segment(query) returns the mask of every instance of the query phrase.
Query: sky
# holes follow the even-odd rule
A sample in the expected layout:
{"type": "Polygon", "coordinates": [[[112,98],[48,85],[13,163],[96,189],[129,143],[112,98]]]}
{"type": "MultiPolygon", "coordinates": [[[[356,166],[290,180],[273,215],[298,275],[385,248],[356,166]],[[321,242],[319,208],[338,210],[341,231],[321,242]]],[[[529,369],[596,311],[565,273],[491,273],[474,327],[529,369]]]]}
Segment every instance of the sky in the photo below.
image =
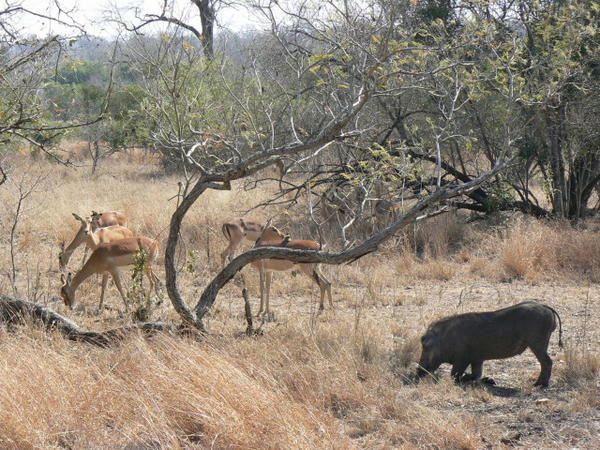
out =
{"type": "MultiPolygon", "coordinates": [[[[113,14],[118,9],[122,17],[131,22],[135,19],[134,9],[137,8],[144,13],[157,13],[161,11],[163,0],[58,0],[63,10],[73,10],[72,15],[79,24],[83,25],[89,34],[109,38],[117,35],[117,28],[114,24],[106,23],[105,19],[113,14]]],[[[242,11],[231,8],[220,10],[217,17],[218,23],[221,27],[234,31],[239,31],[247,29],[260,29],[265,27],[256,17],[251,15],[246,11],[242,11]]],[[[69,35],[73,32],[54,22],[42,19],[29,15],[22,15],[19,24],[25,34],[36,34],[41,36],[56,33],[69,35]]],[[[47,15],[54,18],[62,18],[53,0],[8,0],[9,4],[18,2],[27,9],[47,15]]],[[[175,13],[177,17],[191,18],[191,24],[200,29],[200,21],[198,15],[194,13],[196,7],[188,0],[175,0],[175,13]]],[[[5,0],[0,2],[0,8],[4,7],[5,0]]]]}

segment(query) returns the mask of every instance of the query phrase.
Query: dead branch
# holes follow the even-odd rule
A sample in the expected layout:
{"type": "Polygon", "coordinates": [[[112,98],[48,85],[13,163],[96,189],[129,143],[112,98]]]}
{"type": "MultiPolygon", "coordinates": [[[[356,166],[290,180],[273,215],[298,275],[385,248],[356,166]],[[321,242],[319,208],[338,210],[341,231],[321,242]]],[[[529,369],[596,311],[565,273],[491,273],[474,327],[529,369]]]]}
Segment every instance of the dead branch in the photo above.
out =
{"type": "Polygon", "coordinates": [[[76,323],[48,308],[31,302],[0,294],[0,324],[7,325],[21,325],[30,320],[40,324],[49,331],[57,331],[70,340],[86,343],[105,348],[123,341],[127,337],[140,331],[143,335],[151,335],[161,331],[168,331],[172,328],[161,322],[134,324],[99,332],[83,330],[76,323]]]}

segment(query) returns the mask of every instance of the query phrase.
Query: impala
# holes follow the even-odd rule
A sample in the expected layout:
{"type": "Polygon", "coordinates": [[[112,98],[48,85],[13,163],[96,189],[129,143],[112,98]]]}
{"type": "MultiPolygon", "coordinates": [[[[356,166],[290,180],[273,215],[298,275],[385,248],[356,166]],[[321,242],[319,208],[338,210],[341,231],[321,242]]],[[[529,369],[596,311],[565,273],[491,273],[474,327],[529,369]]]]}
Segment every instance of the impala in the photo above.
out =
{"type": "Polygon", "coordinates": [[[118,225],[109,226],[104,228],[98,228],[93,232],[93,219],[84,219],[74,213],[71,214],[82,224],[70,244],[65,248],[64,242],[61,243],[61,251],[59,254],[59,266],[61,271],[64,271],[69,261],[71,256],[75,249],[85,242],[87,248],[93,251],[100,244],[134,236],[133,232],[124,226],[118,225]]]}
{"type": "Polygon", "coordinates": [[[93,210],[91,214],[92,228],[94,231],[99,228],[102,228],[116,225],[127,226],[128,220],[127,216],[123,213],[118,211],[108,211],[99,213],[93,210]]]}
{"type": "Polygon", "coordinates": [[[229,243],[226,249],[221,253],[222,267],[224,267],[226,260],[231,261],[241,243],[245,238],[250,241],[255,242],[258,240],[265,226],[261,222],[254,220],[248,220],[241,218],[235,218],[223,224],[222,229],[223,234],[229,243]]]}
{"type": "MultiPolygon", "coordinates": [[[[70,272],[66,278],[61,274],[61,280],[63,284],[61,288],[61,296],[68,307],[72,309],[76,302],[75,292],[82,282],[94,274],[110,274],[123,300],[126,310],[129,309],[124,291],[121,282],[119,267],[132,265],[136,263],[136,255],[140,251],[146,252],[147,256],[145,271],[150,283],[151,288],[158,294],[158,285],[160,281],[152,269],[152,264],[156,261],[159,251],[159,246],[157,241],[144,236],[127,238],[107,243],[99,244],[82,268],[73,278],[70,272]]],[[[104,294],[108,277],[103,275],[99,310],[103,307],[104,294]]]]}
{"type": "MultiPolygon", "coordinates": [[[[269,306],[270,289],[272,273],[274,271],[285,271],[293,269],[297,266],[302,272],[308,276],[319,286],[320,292],[319,314],[324,308],[324,299],[326,292],[328,297],[330,307],[334,309],[331,293],[331,284],[320,271],[318,263],[295,263],[289,260],[271,259],[263,259],[250,263],[259,270],[260,280],[261,302],[258,315],[264,313],[267,318],[272,317],[269,306]]],[[[312,250],[317,251],[322,248],[318,242],[311,240],[290,240],[289,235],[285,235],[273,226],[267,225],[259,237],[256,242],[255,247],[264,246],[272,246],[306,250],[312,250]]]]}

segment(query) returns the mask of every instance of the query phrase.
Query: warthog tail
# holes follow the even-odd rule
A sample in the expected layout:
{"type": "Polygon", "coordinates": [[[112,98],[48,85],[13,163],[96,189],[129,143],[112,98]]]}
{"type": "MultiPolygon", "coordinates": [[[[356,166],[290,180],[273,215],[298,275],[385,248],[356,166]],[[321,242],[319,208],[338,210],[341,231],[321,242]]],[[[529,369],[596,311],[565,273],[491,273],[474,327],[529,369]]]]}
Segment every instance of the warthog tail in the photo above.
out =
{"type": "Polygon", "coordinates": [[[563,348],[562,331],[562,326],[561,319],[557,311],[553,308],[547,305],[543,305],[546,306],[549,310],[553,311],[552,312],[558,320],[559,326],[559,341],[558,343],[560,348],[563,348]]]}

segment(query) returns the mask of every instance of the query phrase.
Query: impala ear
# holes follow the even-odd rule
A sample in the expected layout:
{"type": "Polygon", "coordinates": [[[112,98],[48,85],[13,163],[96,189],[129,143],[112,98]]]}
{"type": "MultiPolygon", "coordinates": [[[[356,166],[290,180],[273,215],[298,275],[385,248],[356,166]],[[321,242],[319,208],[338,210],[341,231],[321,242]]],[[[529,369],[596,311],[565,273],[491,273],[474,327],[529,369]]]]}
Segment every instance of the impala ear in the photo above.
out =
{"type": "Polygon", "coordinates": [[[65,248],[65,241],[62,241],[59,245],[59,246],[61,250],[61,252],[64,252],[65,248]]]}
{"type": "Polygon", "coordinates": [[[268,230],[270,226],[272,221],[272,217],[268,219],[266,223],[262,229],[262,231],[258,239],[259,240],[263,237],[266,231],[267,230],[268,230]]]}
{"type": "Polygon", "coordinates": [[[70,285],[72,281],[72,274],[70,271],[67,276],[67,282],[66,284],[70,285]]]}
{"type": "Polygon", "coordinates": [[[76,220],[80,221],[81,222],[85,222],[85,220],[83,219],[78,215],[74,213],[72,213],[72,214],[76,220]]]}

